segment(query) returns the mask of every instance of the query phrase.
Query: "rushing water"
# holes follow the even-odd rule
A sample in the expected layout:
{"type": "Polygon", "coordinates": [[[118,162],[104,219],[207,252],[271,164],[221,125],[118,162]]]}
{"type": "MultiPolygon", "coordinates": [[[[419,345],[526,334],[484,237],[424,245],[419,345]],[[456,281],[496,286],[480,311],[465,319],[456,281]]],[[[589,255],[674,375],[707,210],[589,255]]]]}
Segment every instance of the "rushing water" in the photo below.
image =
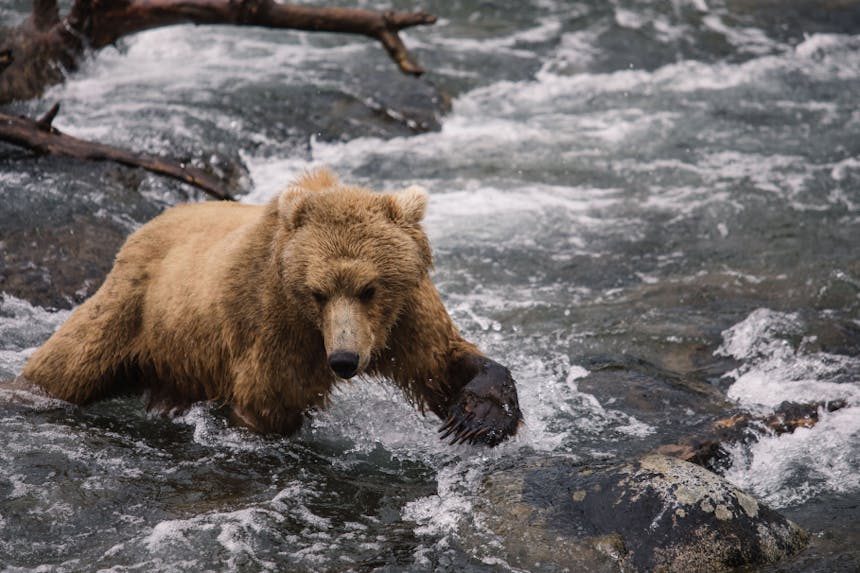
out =
{"type": "MultiPolygon", "coordinates": [[[[9,106],[11,111],[36,115],[58,100],[64,105],[57,126],[76,136],[239,168],[246,202],[264,202],[304,168],[325,163],[349,180],[386,191],[417,183],[432,192],[426,225],[436,252],[435,280],[452,315],[466,336],[512,368],[527,424],[516,439],[494,450],[449,446],[435,439],[436,420],[421,417],[393,388],[359,381],[340,387],[331,406],[293,439],[268,439],[233,427],[203,404],[174,419],[146,414],[141,401],[123,398],[85,408],[0,390],[0,571],[332,570],[491,571],[507,568],[497,544],[464,544],[460,529],[482,527],[471,509],[478,486],[494,461],[546,451],[588,459],[628,457],[684,436],[734,408],[767,414],[783,401],[847,400],[812,428],[732,447],[727,477],[813,532],[813,547],[781,567],[794,571],[856,571],[860,560],[860,1],[675,0],[662,2],[533,0],[528,2],[428,2],[422,6],[442,17],[438,25],[404,34],[429,72],[423,81],[400,77],[379,46],[360,38],[210,27],[176,27],[144,33],[104,50],[41,100],[9,106]],[[437,92],[453,97],[449,114],[435,115],[437,92]]],[[[47,221],[53,229],[98,224],[123,236],[168,205],[198,195],[176,184],[114,166],[77,164],[0,146],[0,228],[5,227],[0,274],[11,272],[12,253],[51,248],[26,233],[47,221]]],[[[69,314],[6,294],[0,303],[0,379],[14,377],[28,356],[69,314]]],[[[20,22],[30,2],[8,0],[0,8],[0,24],[20,22]]],[[[24,261],[21,272],[51,283],[40,263],[24,261]]],[[[391,4],[370,0],[356,4],[383,10],[391,4]]]]}

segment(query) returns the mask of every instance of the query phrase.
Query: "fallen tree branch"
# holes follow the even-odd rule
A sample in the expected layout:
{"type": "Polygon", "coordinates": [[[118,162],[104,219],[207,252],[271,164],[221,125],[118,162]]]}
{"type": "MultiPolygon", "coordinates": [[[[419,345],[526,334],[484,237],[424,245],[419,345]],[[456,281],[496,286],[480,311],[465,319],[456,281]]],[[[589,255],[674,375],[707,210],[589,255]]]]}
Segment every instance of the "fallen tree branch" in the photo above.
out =
{"type": "Polygon", "coordinates": [[[99,49],[113,44],[122,37],[145,30],[177,24],[233,25],[357,34],[374,39],[381,43],[391,58],[404,73],[417,76],[425,72],[407,50],[398,33],[405,28],[436,23],[436,17],[424,12],[377,12],[361,9],[303,6],[277,3],[273,0],[75,0],[67,16],[60,19],[56,0],[34,0],[31,16],[25,23],[8,33],[5,41],[0,40],[0,104],[39,95],[46,87],[63,81],[64,74],[56,72],[58,68],[73,70],[87,49],[99,49]]]}
{"type": "Polygon", "coordinates": [[[408,13],[388,11],[381,13],[358,9],[306,6],[282,4],[269,0],[114,0],[110,2],[93,3],[77,0],[70,14],[71,21],[84,23],[78,27],[86,30],[91,46],[96,49],[115,43],[121,37],[152,28],[184,23],[203,24],[221,24],[357,34],[377,39],[405,74],[420,75],[425,71],[414,61],[398,36],[400,30],[418,25],[435,23],[436,17],[423,12],[408,13]]]}
{"type": "Polygon", "coordinates": [[[198,168],[180,163],[170,159],[146,154],[140,154],[98,143],[82,140],[62,133],[53,126],[53,121],[59,110],[59,104],[55,104],[47,113],[38,120],[0,113],[0,140],[43,154],[61,155],[81,160],[111,161],[132,167],[139,167],[154,173],[172,178],[193,186],[202,190],[212,197],[221,200],[235,200],[216,177],[198,168]]]}
{"type": "Polygon", "coordinates": [[[762,434],[771,433],[778,436],[787,433],[792,433],[799,428],[810,428],[817,423],[821,412],[833,412],[846,406],[844,399],[835,401],[801,404],[790,402],[783,402],[772,415],[765,417],[758,417],[748,413],[742,413],[714,421],[704,433],[684,438],[675,443],[658,447],[654,452],[678,458],[709,468],[727,456],[723,446],[728,443],[749,442],[758,441],[762,434]]]}

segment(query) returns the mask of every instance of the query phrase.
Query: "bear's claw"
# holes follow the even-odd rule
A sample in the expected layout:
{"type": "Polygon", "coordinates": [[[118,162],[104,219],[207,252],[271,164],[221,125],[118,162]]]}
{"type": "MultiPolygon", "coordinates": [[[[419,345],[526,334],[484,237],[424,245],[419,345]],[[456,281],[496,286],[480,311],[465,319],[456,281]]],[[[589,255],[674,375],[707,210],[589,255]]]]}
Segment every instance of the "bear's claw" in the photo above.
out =
{"type": "Polygon", "coordinates": [[[482,443],[492,447],[515,434],[522,419],[514,382],[508,370],[487,358],[479,374],[461,389],[459,398],[449,410],[449,416],[443,425],[439,430],[442,434],[439,439],[446,439],[453,434],[450,445],[467,443],[471,444],[482,443]]]}

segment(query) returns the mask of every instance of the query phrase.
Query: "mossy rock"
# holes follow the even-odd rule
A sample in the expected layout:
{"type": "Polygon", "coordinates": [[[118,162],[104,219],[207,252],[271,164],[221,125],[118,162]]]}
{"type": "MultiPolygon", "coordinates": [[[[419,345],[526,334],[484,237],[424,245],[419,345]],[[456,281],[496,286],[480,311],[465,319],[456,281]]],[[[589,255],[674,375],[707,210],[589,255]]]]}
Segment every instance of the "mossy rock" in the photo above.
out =
{"type": "MultiPolygon", "coordinates": [[[[630,463],[585,467],[568,458],[533,459],[515,468],[498,470],[486,481],[476,509],[476,522],[499,538],[509,564],[533,570],[560,571],[618,571],[715,572],[732,570],[738,566],[771,563],[800,550],[809,542],[807,532],[715,474],[699,466],[673,458],[649,454],[630,463]]],[[[465,542],[475,541],[477,528],[462,528],[465,542]]]]}

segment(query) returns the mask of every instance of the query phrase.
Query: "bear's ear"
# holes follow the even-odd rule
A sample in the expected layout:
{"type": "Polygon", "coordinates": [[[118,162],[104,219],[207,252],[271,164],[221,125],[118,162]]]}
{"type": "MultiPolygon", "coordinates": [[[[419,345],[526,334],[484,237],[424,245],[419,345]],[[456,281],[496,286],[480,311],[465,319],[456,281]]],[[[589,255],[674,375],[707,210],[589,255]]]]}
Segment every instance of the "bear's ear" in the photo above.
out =
{"type": "Polygon", "coordinates": [[[309,200],[311,194],[328,190],[340,186],[340,180],[332,171],[325,167],[321,167],[307,170],[283,191],[278,200],[278,213],[288,228],[294,229],[300,227],[304,221],[309,210],[309,200]]]}
{"type": "Polygon", "coordinates": [[[296,187],[291,187],[281,193],[278,202],[278,213],[281,219],[289,229],[296,229],[302,225],[309,209],[309,198],[310,192],[304,189],[296,187]]]}
{"type": "Polygon", "coordinates": [[[428,199],[428,194],[426,190],[419,186],[410,186],[410,187],[396,194],[390,196],[392,205],[392,218],[396,220],[400,220],[407,224],[417,224],[423,219],[426,211],[428,199]]]}

